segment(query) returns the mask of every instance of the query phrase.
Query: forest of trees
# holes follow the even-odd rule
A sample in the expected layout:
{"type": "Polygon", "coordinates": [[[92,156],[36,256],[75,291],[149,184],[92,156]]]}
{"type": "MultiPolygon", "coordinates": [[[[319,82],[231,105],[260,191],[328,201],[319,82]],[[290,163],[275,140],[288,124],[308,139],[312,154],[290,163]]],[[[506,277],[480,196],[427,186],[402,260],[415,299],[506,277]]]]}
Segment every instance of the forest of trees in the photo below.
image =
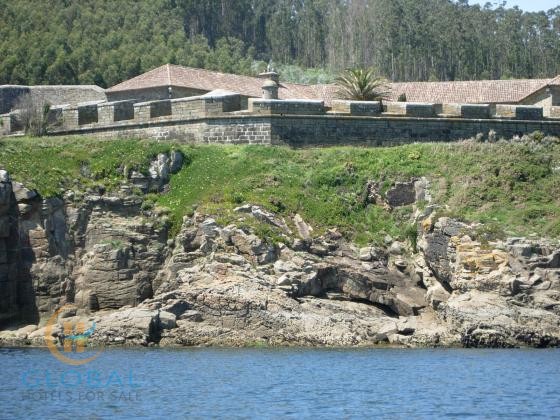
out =
{"type": "Polygon", "coordinates": [[[373,66],[384,76],[395,81],[430,80],[458,80],[549,77],[560,74],[560,6],[547,12],[529,13],[504,6],[470,6],[466,0],[129,0],[0,0],[0,84],[96,84],[107,87],[165,63],[171,63],[244,74],[255,74],[271,59],[283,73],[284,81],[325,82],[343,68],[373,66]]]}

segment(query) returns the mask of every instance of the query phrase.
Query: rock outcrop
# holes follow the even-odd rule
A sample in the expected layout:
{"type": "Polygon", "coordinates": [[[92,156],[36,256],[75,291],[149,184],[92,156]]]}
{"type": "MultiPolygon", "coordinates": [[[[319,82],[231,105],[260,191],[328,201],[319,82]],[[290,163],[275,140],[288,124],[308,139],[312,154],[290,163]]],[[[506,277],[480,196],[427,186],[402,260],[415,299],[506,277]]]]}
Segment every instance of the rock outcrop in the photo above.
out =
{"type": "MultiPolygon", "coordinates": [[[[238,223],[222,226],[212,216],[197,213],[184,219],[179,235],[170,241],[165,217],[157,210],[144,210],[142,196],[133,196],[125,185],[117,196],[95,191],[84,194],[69,193],[64,197],[44,200],[36,193],[11,182],[7,174],[0,171],[0,312],[5,321],[19,319],[19,325],[0,333],[0,345],[44,344],[45,320],[62,305],[72,302],[76,309],[60,315],[64,321],[96,322],[91,343],[109,344],[180,346],[201,345],[234,345],[368,346],[373,345],[494,347],[533,346],[557,346],[560,341],[560,243],[519,238],[490,242],[480,237],[480,226],[467,224],[451,219],[419,216],[417,249],[407,243],[388,240],[386,248],[370,246],[359,248],[345,241],[336,229],[317,237],[300,215],[294,215],[293,224],[257,206],[247,205],[236,208],[240,221],[248,217],[277,229],[284,243],[273,243],[238,223]],[[24,316],[32,306],[36,312],[32,318],[24,316]]],[[[388,206],[407,205],[426,198],[426,180],[394,185],[386,196],[388,206]]],[[[159,156],[152,168],[155,179],[167,179],[173,158],[159,156]]],[[[384,200],[371,183],[367,192],[368,200],[384,200]]],[[[61,324],[53,329],[51,340],[60,340],[61,324]]],[[[166,186],[158,184],[157,189],[164,191],[166,186]]]]}
{"type": "Polygon", "coordinates": [[[560,344],[560,244],[544,241],[531,241],[520,238],[512,238],[505,242],[482,243],[472,239],[477,236],[474,227],[446,218],[441,218],[433,226],[425,224],[428,230],[420,242],[426,264],[424,269],[432,306],[436,308],[438,313],[460,336],[461,344],[468,347],[510,347],[525,345],[541,347],[560,344]]]}
{"type": "Polygon", "coordinates": [[[19,242],[17,220],[17,202],[13,190],[13,186],[8,173],[0,169],[0,321],[8,320],[17,315],[18,309],[18,279],[17,270],[19,259],[19,242]]]}

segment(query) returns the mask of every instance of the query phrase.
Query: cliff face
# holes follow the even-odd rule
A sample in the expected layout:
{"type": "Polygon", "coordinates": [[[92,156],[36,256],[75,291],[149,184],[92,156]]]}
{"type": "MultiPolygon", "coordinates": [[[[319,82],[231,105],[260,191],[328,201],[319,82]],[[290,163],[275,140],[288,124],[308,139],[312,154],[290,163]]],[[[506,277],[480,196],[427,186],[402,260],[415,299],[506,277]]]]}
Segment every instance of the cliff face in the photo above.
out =
{"type": "Polygon", "coordinates": [[[13,192],[12,185],[9,175],[6,171],[0,170],[0,321],[5,321],[18,314],[18,282],[19,243],[17,217],[17,203],[13,192]]]}
{"type": "MultiPolygon", "coordinates": [[[[0,333],[1,344],[44,344],[44,320],[65,303],[75,303],[78,312],[64,315],[97,324],[92,341],[105,344],[216,345],[314,345],[343,346],[388,344],[412,346],[460,345],[470,347],[557,346],[560,339],[560,244],[548,241],[517,238],[489,243],[480,238],[480,227],[426,214],[419,217],[417,251],[409,244],[388,240],[385,248],[357,248],[334,229],[317,238],[310,238],[311,227],[297,214],[292,223],[258,207],[247,205],[237,208],[238,222],[224,227],[210,216],[196,213],[184,219],[179,235],[173,240],[169,240],[164,215],[142,206],[143,197],[130,195],[131,187],[124,184],[119,194],[109,196],[100,191],[45,200],[0,173],[0,312],[5,322],[34,323],[32,327],[0,333]],[[253,218],[282,230],[282,245],[271,244],[257,235],[243,223],[253,218]]],[[[173,160],[161,155],[148,178],[135,177],[141,189],[161,188],[173,160]]],[[[388,194],[394,204],[426,198],[425,183],[402,184],[388,194]]],[[[48,340],[57,340],[57,329],[48,340]]]]}
{"type": "Polygon", "coordinates": [[[74,303],[85,310],[116,309],[126,305],[136,305],[153,294],[151,283],[163,261],[167,235],[167,227],[154,212],[145,213],[141,208],[142,198],[128,194],[134,186],[145,191],[159,189],[172,171],[180,169],[180,156],[175,156],[175,160],[164,155],[150,167],[151,175],[146,177],[133,172],[130,185],[123,186],[120,196],[104,196],[102,191],[91,190],[81,196],[69,191],[63,198],[42,199],[38,194],[11,180],[5,170],[0,173],[0,279],[0,315],[4,326],[19,322],[41,323],[65,303],[74,303]]]}

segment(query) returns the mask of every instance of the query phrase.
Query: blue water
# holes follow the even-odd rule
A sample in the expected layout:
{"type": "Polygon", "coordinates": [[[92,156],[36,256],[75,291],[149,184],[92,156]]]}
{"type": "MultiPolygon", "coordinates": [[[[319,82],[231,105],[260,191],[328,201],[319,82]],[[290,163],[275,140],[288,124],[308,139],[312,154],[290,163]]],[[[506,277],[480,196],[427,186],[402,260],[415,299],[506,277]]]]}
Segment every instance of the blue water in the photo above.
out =
{"type": "Polygon", "coordinates": [[[560,418],[560,350],[463,350],[459,349],[411,350],[381,349],[359,350],[269,349],[106,350],[92,363],[79,367],[66,366],[44,349],[0,349],[0,419],[27,418],[205,418],[209,417],[230,418],[437,418],[441,417],[512,418],[541,417],[560,418]]]}

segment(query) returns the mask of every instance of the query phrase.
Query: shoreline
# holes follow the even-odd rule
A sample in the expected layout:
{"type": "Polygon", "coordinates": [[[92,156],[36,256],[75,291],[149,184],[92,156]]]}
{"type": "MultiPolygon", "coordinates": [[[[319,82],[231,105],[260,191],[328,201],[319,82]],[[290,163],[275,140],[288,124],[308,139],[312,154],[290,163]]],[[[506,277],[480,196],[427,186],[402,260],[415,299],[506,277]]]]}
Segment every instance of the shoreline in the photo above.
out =
{"type": "MultiPolygon", "coordinates": [[[[147,345],[129,344],[122,344],[96,345],[87,346],[85,350],[97,350],[102,349],[106,350],[153,349],[182,349],[186,350],[191,349],[269,349],[273,350],[292,349],[347,350],[361,350],[365,349],[372,350],[384,349],[391,350],[415,350],[426,349],[470,350],[474,349],[481,350],[547,350],[560,349],[560,346],[546,346],[542,347],[530,346],[523,346],[503,347],[495,346],[467,347],[459,345],[397,345],[388,343],[384,344],[367,344],[350,346],[338,345],[304,345],[300,343],[291,345],[280,345],[258,344],[233,345],[223,344],[181,346],[175,345],[160,345],[157,343],[151,343],[147,345]]],[[[48,350],[48,346],[44,344],[5,342],[0,342],[0,349],[39,349],[48,350]]]]}

